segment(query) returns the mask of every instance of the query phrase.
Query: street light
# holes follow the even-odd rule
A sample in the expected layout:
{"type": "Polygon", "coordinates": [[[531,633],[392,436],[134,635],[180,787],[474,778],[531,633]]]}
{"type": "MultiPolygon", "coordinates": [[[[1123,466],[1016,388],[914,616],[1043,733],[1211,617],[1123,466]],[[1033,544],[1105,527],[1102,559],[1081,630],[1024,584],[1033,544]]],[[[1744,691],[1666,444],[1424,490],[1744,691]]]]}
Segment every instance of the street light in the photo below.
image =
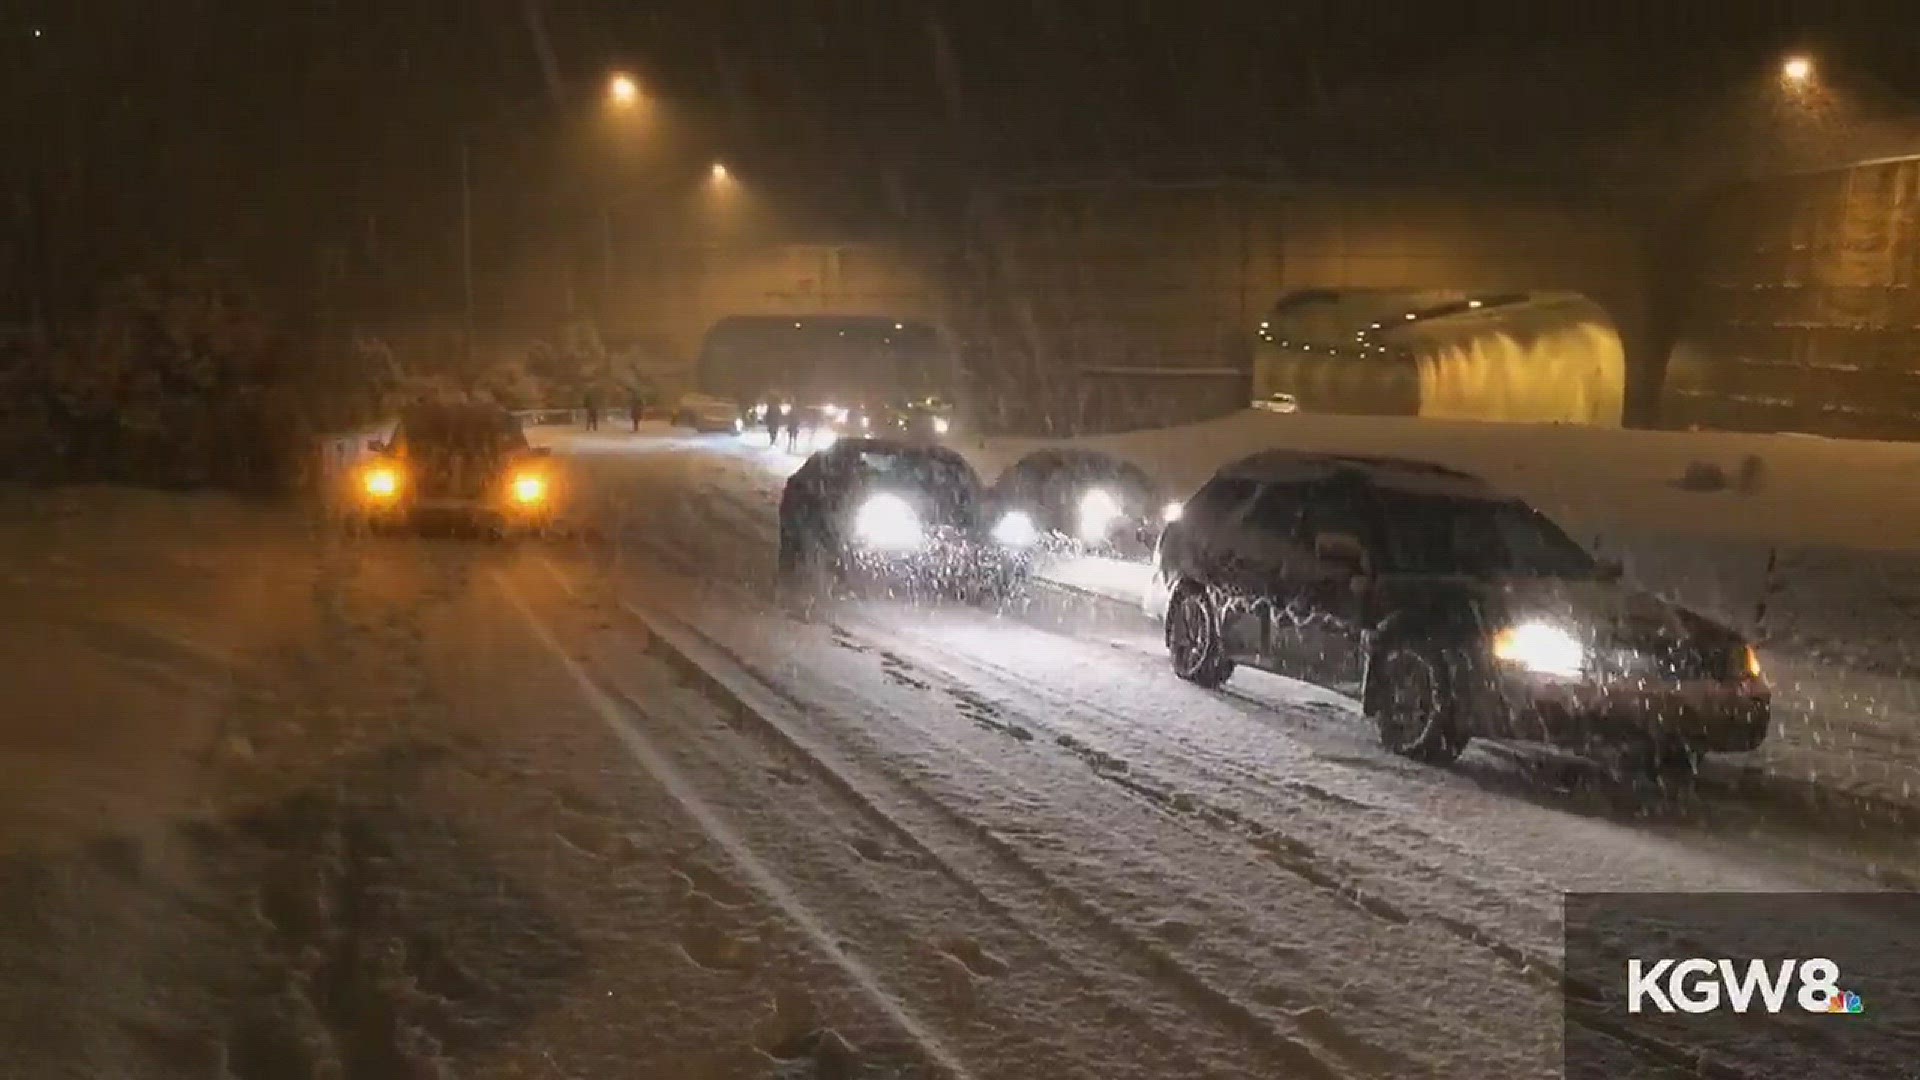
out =
{"type": "Polygon", "coordinates": [[[624,73],[615,73],[609,80],[607,94],[610,103],[618,107],[630,107],[639,101],[639,86],[631,76],[624,73]]]}
{"type": "Polygon", "coordinates": [[[723,163],[715,162],[710,167],[710,179],[717,183],[726,183],[731,179],[730,172],[723,163]]]}
{"type": "Polygon", "coordinates": [[[1782,64],[1781,71],[1783,78],[1792,84],[1803,84],[1810,80],[1813,74],[1814,66],[1812,60],[1805,56],[1794,56],[1789,58],[1782,64]]]}

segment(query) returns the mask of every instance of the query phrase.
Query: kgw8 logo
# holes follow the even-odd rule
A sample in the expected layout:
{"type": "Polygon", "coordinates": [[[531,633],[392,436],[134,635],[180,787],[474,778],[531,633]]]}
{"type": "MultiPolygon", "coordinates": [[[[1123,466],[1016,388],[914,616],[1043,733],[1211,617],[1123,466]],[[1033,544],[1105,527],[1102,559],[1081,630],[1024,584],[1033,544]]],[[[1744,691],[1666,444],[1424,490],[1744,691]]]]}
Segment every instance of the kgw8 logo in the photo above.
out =
{"type": "Polygon", "coordinates": [[[1810,1013],[1857,1014],[1865,1011],[1860,995],[1839,987],[1839,964],[1828,958],[1785,959],[1771,965],[1760,959],[1747,960],[1743,971],[1734,959],[1689,958],[1631,959],[1626,964],[1628,1013],[1710,1013],[1726,1008],[1743,1015],[1757,1007],[1772,1015],[1782,1012],[1797,975],[1798,987],[1794,999],[1799,1008],[1810,1013]]]}

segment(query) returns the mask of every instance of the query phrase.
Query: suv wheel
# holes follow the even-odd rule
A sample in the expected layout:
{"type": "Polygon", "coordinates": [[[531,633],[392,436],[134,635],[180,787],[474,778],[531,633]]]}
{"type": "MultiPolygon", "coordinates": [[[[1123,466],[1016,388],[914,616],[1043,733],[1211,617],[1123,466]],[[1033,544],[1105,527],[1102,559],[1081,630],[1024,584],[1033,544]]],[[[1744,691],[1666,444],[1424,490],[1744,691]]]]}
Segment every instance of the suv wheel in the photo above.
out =
{"type": "Polygon", "coordinates": [[[1469,739],[1457,732],[1456,717],[1458,705],[1454,685],[1454,670],[1442,650],[1410,642],[1389,644],[1379,658],[1366,698],[1383,747],[1397,754],[1432,764],[1450,764],[1464,749],[1469,739]]]}
{"type": "Polygon", "coordinates": [[[1166,622],[1166,642],[1174,671],[1181,678],[1204,687],[1217,687],[1233,675],[1235,664],[1225,656],[1217,615],[1204,590],[1188,584],[1177,590],[1170,602],[1166,622]]]}

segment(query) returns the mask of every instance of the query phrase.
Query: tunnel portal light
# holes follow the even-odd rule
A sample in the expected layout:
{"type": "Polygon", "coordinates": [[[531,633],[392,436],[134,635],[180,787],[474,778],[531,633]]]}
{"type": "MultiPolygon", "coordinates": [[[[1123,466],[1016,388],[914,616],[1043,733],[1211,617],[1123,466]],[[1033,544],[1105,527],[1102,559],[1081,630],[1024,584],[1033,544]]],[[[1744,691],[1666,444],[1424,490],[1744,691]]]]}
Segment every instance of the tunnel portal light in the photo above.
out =
{"type": "Polygon", "coordinates": [[[1789,81],[1795,83],[1803,83],[1810,79],[1813,73],[1813,65],[1810,58],[1803,56],[1794,56],[1785,61],[1782,66],[1782,75],[1789,81]]]}
{"type": "Polygon", "coordinates": [[[1472,299],[1467,302],[1468,309],[1478,309],[1483,307],[1483,301],[1476,299],[1472,299]]]}
{"type": "Polygon", "coordinates": [[[1417,320],[1418,316],[1415,312],[1409,312],[1405,314],[1405,319],[1408,321],[1413,321],[1417,320]]]}

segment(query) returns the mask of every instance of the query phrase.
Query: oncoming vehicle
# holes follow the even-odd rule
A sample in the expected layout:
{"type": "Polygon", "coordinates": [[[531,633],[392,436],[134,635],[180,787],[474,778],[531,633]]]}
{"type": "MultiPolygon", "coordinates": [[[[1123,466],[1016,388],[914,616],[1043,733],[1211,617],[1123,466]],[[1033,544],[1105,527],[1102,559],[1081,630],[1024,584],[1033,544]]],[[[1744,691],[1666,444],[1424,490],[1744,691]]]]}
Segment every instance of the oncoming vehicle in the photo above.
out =
{"type": "Polygon", "coordinates": [[[1251,407],[1258,410],[1282,414],[1292,414],[1300,411],[1299,401],[1295,395],[1283,392],[1274,392],[1263,397],[1251,400],[1251,407]]]}
{"type": "Polygon", "coordinates": [[[938,398],[928,397],[917,399],[896,399],[882,408],[876,425],[888,436],[932,441],[946,437],[953,432],[953,409],[938,398]]]}
{"type": "Polygon", "coordinates": [[[742,432],[745,426],[741,410],[735,402],[702,394],[687,394],[677,403],[673,416],[675,426],[687,427],[701,433],[742,432]]]}
{"type": "Polygon", "coordinates": [[[517,419],[499,406],[478,404],[426,404],[404,408],[391,439],[369,443],[375,455],[352,474],[348,518],[373,531],[440,524],[474,526],[497,532],[541,530],[553,522],[557,475],[547,449],[530,447],[517,419]]]}
{"type": "Polygon", "coordinates": [[[997,506],[1026,510],[1042,533],[1066,543],[1096,550],[1143,556],[1151,550],[1160,522],[1161,507],[1156,486],[1143,470],[1127,461],[1097,451],[1078,448],[1047,448],[1028,455],[1009,467],[992,486],[992,498],[997,506]]]}
{"type": "Polygon", "coordinates": [[[1385,747],[1431,763],[1451,761],[1474,736],[1535,741],[1582,750],[1620,751],[1655,768],[1693,768],[1704,751],[1752,751],[1766,738],[1771,696],[1752,646],[1734,631],[1623,583],[1537,510],[1466,473],[1411,461],[1270,451],[1226,466],[1199,490],[1160,539],[1148,613],[1165,616],[1165,639],[1177,675],[1204,686],[1220,685],[1241,664],[1357,692],[1385,747]]]}
{"type": "Polygon", "coordinates": [[[948,449],[885,439],[852,438],[813,455],[788,481],[780,499],[780,569],[787,577],[811,570],[824,571],[845,584],[878,583],[891,589],[982,598],[1009,595],[1024,582],[1037,533],[1029,516],[1015,510],[989,518],[989,505],[977,475],[963,459],[948,449]]]}

